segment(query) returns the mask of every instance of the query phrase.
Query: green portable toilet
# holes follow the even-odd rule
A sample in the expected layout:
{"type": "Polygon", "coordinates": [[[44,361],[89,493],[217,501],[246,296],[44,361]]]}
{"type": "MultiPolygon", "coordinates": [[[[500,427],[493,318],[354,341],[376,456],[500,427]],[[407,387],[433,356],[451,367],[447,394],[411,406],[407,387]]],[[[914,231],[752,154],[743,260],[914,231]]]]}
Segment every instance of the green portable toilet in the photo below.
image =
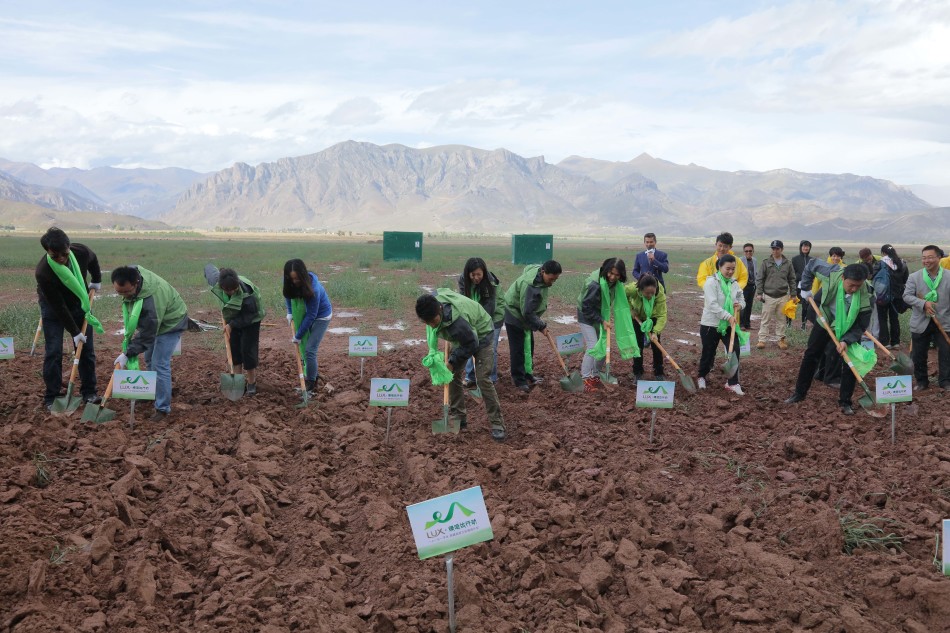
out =
{"type": "Polygon", "coordinates": [[[420,232],[384,232],[383,237],[383,261],[414,260],[422,261],[422,244],[423,234],[420,232]]]}
{"type": "Polygon", "coordinates": [[[512,264],[540,264],[553,259],[553,235],[519,234],[521,235],[512,235],[512,264]]]}

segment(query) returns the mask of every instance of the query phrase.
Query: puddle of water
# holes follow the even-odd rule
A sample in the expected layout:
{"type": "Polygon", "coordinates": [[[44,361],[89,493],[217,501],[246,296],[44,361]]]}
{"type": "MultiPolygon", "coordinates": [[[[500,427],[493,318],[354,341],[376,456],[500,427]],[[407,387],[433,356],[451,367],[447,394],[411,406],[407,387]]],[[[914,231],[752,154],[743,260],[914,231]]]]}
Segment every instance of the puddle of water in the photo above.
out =
{"type": "Polygon", "coordinates": [[[328,269],[329,268],[335,271],[343,270],[344,267],[339,265],[334,265],[330,264],[332,265],[328,265],[328,269]]]}
{"type": "Polygon", "coordinates": [[[761,316],[756,314],[752,315],[750,320],[754,320],[756,321],[761,320],[761,316]]]}
{"type": "Polygon", "coordinates": [[[674,339],[676,342],[692,346],[695,346],[696,344],[692,342],[686,340],[680,339],[674,339]]]}
{"type": "Polygon", "coordinates": [[[555,316],[552,320],[560,324],[570,324],[578,322],[576,316],[563,315],[561,316],[555,316]]]}
{"type": "Polygon", "coordinates": [[[346,311],[342,311],[340,312],[334,312],[333,316],[337,317],[346,318],[352,318],[364,316],[361,314],[363,313],[346,311]]]}
{"type": "Polygon", "coordinates": [[[114,335],[121,336],[123,336],[125,333],[125,329],[123,328],[114,332],[114,335]]]}
{"type": "Polygon", "coordinates": [[[424,285],[420,285],[420,288],[424,291],[428,293],[432,293],[434,290],[434,288],[430,286],[424,285]]]}
{"type": "Polygon", "coordinates": [[[426,341],[422,339],[404,339],[401,343],[407,346],[411,346],[420,345],[426,343],[426,341]]]}
{"type": "Polygon", "coordinates": [[[693,336],[700,337],[700,334],[697,332],[686,331],[685,333],[693,336]]]}
{"type": "Polygon", "coordinates": [[[333,328],[328,328],[327,332],[334,334],[354,334],[358,333],[358,329],[350,327],[337,327],[333,328]]]}
{"type": "Polygon", "coordinates": [[[389,342],[383,342],[381,345],[383,350],[386,351],[390,351],[394,349],[395,349],[395,345],[389,342]]]}
{"type": "Polygon", "coordinates": [[[394,324],[378,325],[378,329],[385,331],[399,330],[400,332],[408,328],[402,321],[399,321],[394,324]]]}

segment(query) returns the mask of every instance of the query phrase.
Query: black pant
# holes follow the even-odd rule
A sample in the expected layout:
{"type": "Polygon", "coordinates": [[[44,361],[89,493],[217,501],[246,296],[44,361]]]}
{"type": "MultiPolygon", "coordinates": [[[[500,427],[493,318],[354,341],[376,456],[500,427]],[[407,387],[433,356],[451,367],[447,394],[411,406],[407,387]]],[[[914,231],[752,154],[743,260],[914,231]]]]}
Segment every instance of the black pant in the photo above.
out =
{"type": "Polygon", "coordinates": [[[879,335],[878,340],[884,345],[900,345],[900,331],[899,314],[892,302],[885,305],[876,305],[879,325],[879,335]]]}
{"type": "Polygon", "coordinates": [[[513,381],[516,386],[528,385],[533,379],[533,375],[526,373],[525,368],[524,341],[526,333],[530,337],[531,343],[532,361],[535,349],[533,331],[527,331],[518,326],[505,322],[505,328],[508,336],[510,355],[510,370],[513,381]]]}
{"type": "MultiPolygon", "coordinates": [[[[639,324],[633,320],[633,327],[636,339],[641,347],[641,356],[633,358],[633,373],[636,375],[642,375],[644,370],[644,362],[642,354],[646,354],[646,345],[642,331],[639,324]]],[[[655,346],[651,345],[652,353],[652,363],[654,376],[664,374],[663,365],[663,356],[659,349],[655,346]]],[[[660,334],[654,334],[657,340],[660,341],[660,334]]]]}
{"type": "MultiPolygon", "coordinates": [[[[816,325],[812,329],[801,364],[794,392],[804,397],[809,390],[821,357],[826,353],[826,348],[832,339],[823,327],[816,325]]],[[[856,384],[856,380],[852,371],[842,369],[839,393],[839,405],[851,405],[851,400],[856,384]]]]}
{"type": "Polygon", "coordinates": [[[751,317],[755,294],[756,287],[754,283],[749,282],[743,291],[745,301],[745,305],[740,314],[740,327],[747,330],[751,330],[751,317]]]}
{"type": "MultiPolygon", "coordinates": [[[[63,345],[65,328],[47,302],[42,297],[39,301],[45,344],[45,352],[43,368],[43,377],[45,385],[44,403],[49,404],[60,395],[63,382],[63,345]]],[[[80,392],[83,397],[95,396],[96,392],[95,353],[92,327],[87,325],[85,334],[87,338],[79,359],[78,372],[81,388],[80,392]]],[[[84,315],[80,308],[72,312],[72,317],[77,324],[82,324],[84,315]]]]}
{"type": "MultiPolygon", "coordinates": [[[[724,334],[720,334],[715,326],[700,325],[700,336],[702,344],[702,349],[698,373],[699,378],[705,378],[713,367],[719,342],[721,341],[724,347],[728,350],[731,331],[729,330],[724,334]]],[[[738,363],[740,353],[740,344],[737,336],[733,344],[733,353],[738,363]]],[[[735,375],[728,379],[728,385],[739,385],[739,370],[737,369],[735,375]]]]}
{"type": "Polygon", "coordinates": [[[938,351],[938,385],[945,388],[950,387],[950,346],[931,318],[925,331],[919,334],[912,332],[912,358],[914,366],[914,376],[918,383],[929,383],[929,374],[927,364],[929,347],[934,340],[938,351]]]}
{"type": "Polygon", "coordinates": [[[824,352],[820,357],[814,378],[823,382],[827,385],[831,385],[835,383],[840,383],[844,364],[843,360],[830,336],[824,352]]]}
{"type": "Polygon", "coordinates": [[[229,337],[232,354],[232,360],[235,365],[242,365],[244,370],[253,370],[257,368],[259,359],[259,348],[260,322],[241,328],[231,328],[229,337]]]}

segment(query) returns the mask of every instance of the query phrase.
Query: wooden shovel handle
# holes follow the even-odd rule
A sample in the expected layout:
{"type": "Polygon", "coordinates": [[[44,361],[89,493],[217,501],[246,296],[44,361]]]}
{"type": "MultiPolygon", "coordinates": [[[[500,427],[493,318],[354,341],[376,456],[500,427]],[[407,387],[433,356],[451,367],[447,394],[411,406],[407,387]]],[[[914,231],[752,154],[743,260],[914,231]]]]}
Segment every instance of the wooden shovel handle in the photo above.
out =
{"type": "Polygon", "coordinates": [[[38,342],[39,337],[42,331],[42,316],[39,320],[35,333],[32,345],[34,349],[38,342]]]}
{"type": "MultiPolygon", "coordinates": [[[[298,373],[301,391],[305,394],[306,392],[306,387],[302,361],[301,358],[301,354],[298,343],[295,347],[295,356],[298,369],[298,373]]],[[[296,330],[292,321],[289,324],[294,339],[296,337],[296,330]]]]}
{"type": "MultiPolygon", "coordinates": [[[[229,367],[229,372],[232,376],[234,373],[234,366],[230,342],[230,337],[228,332],[224,330],[224,335],[227,358],[228,363],[229,367]]],[[[227,325],[223,318],[222,319],[223,328],[228,326],[227,325]]]]}
{"type": "MultiPolygon", "coordinates": [[[[652,331],[648,333],[651,343],[657,347],[661,352],[666,360],[668,360],[675,371],[682,371],[679,366],[660,343],[658,339],[652,331]]],[[[634,315],[634,319],[638,325],[642,327],[642,321],[634,315]]]]}
{"type": "Polygon", "coordinates": [[[728,355],[732,356],[733,350],[733,345],[734,343],[736,327],[734,323],[731,328],[730,338],[728,348],[728,355]]]}
{"type": "Polygon", "coordinates": [[[890,360],[894,361],[894,355],[877,339],[872,335],[869,331],[865,330],[864,335],[868,337],[890,360]]]}
{"type": "Polygon", "coordinates": [[[566,376],[570,376],[570,372],[569,372],[563,359],[561,355],[557,349],[556,344],[552,336],[546,327],[543,332],[550,344],[566,376]]]}
{"type": "Polygon", "coordinates": [[[950,343],[950,336],[942,326],[936,316],[932,316],[933,321],[936,326],[946,340],[949,345],[950,343]]]}
{"type": "Polygon", "coordinates": [[[104,407],[106,403],[111,396],[112,395],[115,375],[115,371],[119,370],[120,366],[116,364],[112,373],[101,403],[100,408],[104,407]]]}
{"type": "MultiPolygon", "coordinates": [[[[443,384],[443,405],[446,406],[449,404],[449,388],[450,382],[443,384]]],[[[445,351],[444,353],[446,366],[448,365],[449,359],[450,348],[450,344],[446,339],[445,344],[445,351]]]]}
{"type": "MultiPolygon", "coordinates": [[[[836,346],[840,344],[839,341],[825,318],[811,296],[807,300],[815,312],[817,321],[822,325],[836,346]]],[[[860,374],[854,366],[846,351],[842,351],[840,354],[845,362],[847,364],[857,380],[858,384],[862,385],[862,388],[866,388],[863,379],[860,374]]]]}
{"type": "MultiPolygon", "coordinates": [[[[73,354],[72,367],[68,383],[71,384],[75,382],[78,369],[79,360],[85,343],[81,341],[77,346],[74,355],[73,354]]],[[[88,325],[88,319],[84,317],[80,332],[85,335],[88,325]]],[[[95,289],[89,289],[89,298],[90,304],[95,295],[95,289]]]]}

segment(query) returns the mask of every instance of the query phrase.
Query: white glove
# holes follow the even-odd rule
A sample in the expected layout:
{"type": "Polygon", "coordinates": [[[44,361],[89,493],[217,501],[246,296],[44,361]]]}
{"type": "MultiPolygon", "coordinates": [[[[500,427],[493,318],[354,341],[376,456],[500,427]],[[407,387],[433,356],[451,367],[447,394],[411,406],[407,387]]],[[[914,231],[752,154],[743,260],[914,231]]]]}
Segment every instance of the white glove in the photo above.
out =
{"type": "Polygon", "coordinates": [[[301,341],[295,337],[294,336],[291,340],[291,343],[295,345],[298,345],[301,341]]]}
{"type": "Polygon", "coordinates": [[[88,340],[84,333],[80,332],[80,333],[73,337],[74,345],[78,347],[79,343],[84,343],[88,340]]]}
{"type": "Polygon", "coordinates": [[[802,290],[801,293],[801,298],[803,302],[807,301],[808,299],[813,297],[813,293],[810,291],[806,290],[802,290]]]}
{"type": "Polygon", "coordinates": [[[286,316],[288,323],[293,323],[293,315],[290,313],[289,312],[286,316]]]}
{"type": "Polygon", "coordinates": [[[113,365],[118,365],[120,369],[124,369],[126,366],[128,361],[128,357],[122,352],[114,361],[113,365]]]}
{"type": "Polygon", "coordinates": [[[89,285],[89,289],[93,289],[99,291],[101,288],[101,283],[90,283],[89,285]]]}

